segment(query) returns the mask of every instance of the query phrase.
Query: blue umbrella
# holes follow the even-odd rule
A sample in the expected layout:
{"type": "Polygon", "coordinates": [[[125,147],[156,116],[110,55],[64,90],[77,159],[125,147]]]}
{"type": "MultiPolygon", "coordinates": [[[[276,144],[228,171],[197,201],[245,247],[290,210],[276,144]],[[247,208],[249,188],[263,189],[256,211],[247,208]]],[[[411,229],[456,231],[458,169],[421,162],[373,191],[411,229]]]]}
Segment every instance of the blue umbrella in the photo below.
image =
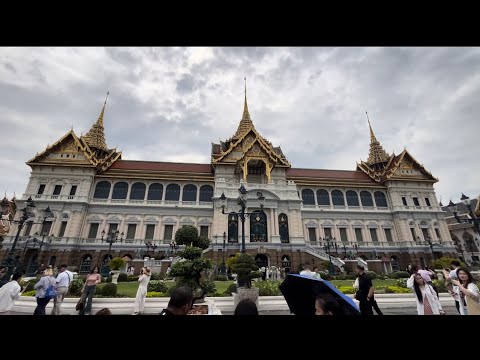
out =
{"type": "Polygon", "coordinates": [[[337,289],[333,284],[328,281],[307,276],[295,274],[289,274],[282,284],[279,287],[290,309],[290,311],[296,315],[315,315],[315,300],[317,296],[325,293],[333,296],[338,302],[342,310],[345,315],[359,315],[360,311],[354,301],[349,297],[337,289]]]}

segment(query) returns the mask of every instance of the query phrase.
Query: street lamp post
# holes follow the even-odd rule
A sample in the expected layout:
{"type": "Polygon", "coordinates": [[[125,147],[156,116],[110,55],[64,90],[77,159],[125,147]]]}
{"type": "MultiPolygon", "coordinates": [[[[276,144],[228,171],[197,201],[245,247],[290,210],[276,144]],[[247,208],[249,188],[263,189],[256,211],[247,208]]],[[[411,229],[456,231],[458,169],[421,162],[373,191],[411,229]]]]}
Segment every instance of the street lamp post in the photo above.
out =
{"type": "Polygon", "coordinates": [[[174,255],[176,255],[177,250],[179,247],[179,246],[175,241],[171,241],[170,243],[171,253],[174,255]]]}
{"type": "Polygon", "coordinates": [[[147,249],[147,254],[149,254],[150,247],[152,249],[153,253],[154,256],[155,250],[157,247],[157,245],[151,242],[145,242],[145,245],[147,249]]]}
{"type": "MultiPolygon", "coordinates": [[[[242,237],[241,252],[244,253],[246,252],[245,241],[245,219],[253,213],[246,212],[248,190],[247,192],[246,188],[242,184],[238,190],[239,196],[237,199],[237,203],[241,208],[241,212],[232,212],[227,215],[233,215],[239,217],[241,221],[242,225],[242,237]]],[[[222,214],[226,214],[225,210],[227,199],[224,193],[219,197],[222,210],[222,214]]],[[[263,196],[261,192],[257,192],[257,198],[260,203],[260,207],[263,212],[265,198],[263,196]]]]}
{"type": "MultiPolygon", "coordinates": [[[[328,271],[330,275],[334,275],[335,272],[334,271],[333,265],[331,257],[331,247],[337,249],[337,244],[331,245],[330,241],[331,241],[335,242],[335,238],[331,239],[330,239],[329,235],[322,239],[325,241],[324,245],[324,249],[327,253],[329,257],[329,262],[328,271]]],[[[321,240],[322,240],[321,236],[320,239],[321,240]]]]}
{"type": "Polygon", "coordinates": [[[107,259],[110,260],[111,256],[111,250],[113,243],[120,242],[122,242],[124,234],[122,231],[121,235],[118,230],[112,229],[113,230],[107,233],[106,233],[104,229],[101,233],[101,236],[102,234],[101,240],[109,244],[108,254],[107,255],[107,259]],[[108,237],[104,238],[106,234],[107,236],[108,237]]]}
{"type": "Polygon", "coordinates": [[[22,229],[25,223],[33,215],[28,209],[36,207],[34,202],[30,196],[26,201],[26,205],[25,208],[21,209],[21,216],[19,220],[13,222],[18,224],[18,229],[13,243],[10,249],[6,259],[4,261],[4,265],[7,269],[4,275],[0,280],[0,288],[9,281],[17,265],[14,258],[16,246],[22,229]]]}

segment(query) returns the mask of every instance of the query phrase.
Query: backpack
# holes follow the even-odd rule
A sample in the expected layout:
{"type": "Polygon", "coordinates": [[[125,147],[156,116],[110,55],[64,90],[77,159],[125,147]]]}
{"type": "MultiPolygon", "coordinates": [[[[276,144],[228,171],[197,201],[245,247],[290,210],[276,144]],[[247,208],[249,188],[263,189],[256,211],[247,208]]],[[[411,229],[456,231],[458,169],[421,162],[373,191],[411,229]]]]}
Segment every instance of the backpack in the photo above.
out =
{"type": "Polygon", "coordinates": [[[52,284],[46,289],[45,294],[45,299],[51,299],[56,297],[57,296],[57,292],[56,287],[52,284]]]}

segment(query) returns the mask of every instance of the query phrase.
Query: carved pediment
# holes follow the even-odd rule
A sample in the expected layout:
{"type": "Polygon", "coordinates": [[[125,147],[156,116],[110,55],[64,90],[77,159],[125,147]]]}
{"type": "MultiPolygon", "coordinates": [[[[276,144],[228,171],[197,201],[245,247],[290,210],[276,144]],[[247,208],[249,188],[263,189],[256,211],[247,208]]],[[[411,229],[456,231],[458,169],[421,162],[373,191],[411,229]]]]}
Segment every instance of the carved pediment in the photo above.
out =
{"type": "Polygon", "coordinates": [[[171,217],[168,217],[164,219],[161,221],[165,224],[168,224],[173,225],[177,223],[176,219],[175,219],[171,217]]]}
{"type": "Polygon", "coordinates": [[[322,226],[327,227],[331,227],[333,226],[333,222],[330,220],[325,220],[324,222],[323,220],[322,226]]]}
{"type": "Polygon", "coordinates": [[[309,220],[306,224],[307,227],[317,227],[318,225],[319,224],[315,221],[311,219],[312,220],[309,220]]]}
{"type": "Polygon", "coordinates": [[[190,218],[189,217],[181,219],[180,223],[183,224],[194,224],[194,221],[190,218]]]}
{"type": "Polygon", "coordinates": [[[119,216],[115,215],[111,216],[110,215],[107,219],[108,224],[109,223],[113,222],[116,223],[121,222],[121,218],[119,216]]]}
{"type": "Polygon", "coordinates": [[[127,218],[126,221],[128,223],[136,223],[140,222],[140,219],[134,216],[131,216],[127,218]]]}
{"type": "Polygon", "coordinates": [[[100,221],[103,219],[99,216],[97,215],[94,215],[90,216],[88,221],[93,222],[100,221]]]}
{"type": "Polygon", "coordinates": [[[212,224],[212,220],[209,218],[203,218],[197,222],[200,224],[203,225],[208,225],[212,224]]]}

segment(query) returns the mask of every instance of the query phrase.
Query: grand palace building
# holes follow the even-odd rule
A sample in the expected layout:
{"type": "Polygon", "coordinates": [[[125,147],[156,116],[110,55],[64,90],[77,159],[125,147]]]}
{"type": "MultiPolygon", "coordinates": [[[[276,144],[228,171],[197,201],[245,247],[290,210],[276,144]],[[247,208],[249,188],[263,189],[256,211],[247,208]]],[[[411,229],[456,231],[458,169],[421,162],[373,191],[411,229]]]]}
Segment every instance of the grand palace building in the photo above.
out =
{"type": "MultiPolygon", "coordinates": [[[[250,117],[245,94],[243,115],[232,137],[211,145],[211,162],[203,164],[123,160],[122,153],[107,146],[104,131],[105,103],[98,118],[86,135],[78,137],[73,129],[26,163],[32,170],[25,193],[16,202],[16,220],[28,197],[32,198],[36,205],[33,215],[23,226],[16,249],[17,259],[25,264],[69,264],[71,269],[85,273],[93,265],[105,263],[110,249],[110,255],[140,259],[147,255],[157,259],[171,255],[176,230],[185,225],[196,226],[200,234],[209,238],[212,243],[203,255],[219,261],[240,251],[243,227],[238,216],[230,213],[239,211],[238,198],[241,184],[248,190],[245,229],[246,251],[254,256],[258,265],[277,266],[297,272],[300,264],[308,262],[314,266],[330,261],[338,267],[355,262],[365,263],[372,271],[387,272],[405,268],[411,262],[424,264],[443,255],[458,257],[445,220],[446,214],[437,201],[434,185],[438,180],[405,149],[398,154],[386,152],[375,135],[369,121],[370,143],[364,142],[368,160],[352,164],[352,170],[294,168],[280,147],[276,147],[259,133],[250,117]],[[223,193],[227,199],[224,215],[219,199],[223,193]],[[118,230],[116,242],[107,242],[110,233],[118,230]],[[259,192],[265,198],[263,210],[258,200],[259,192]],[[48,207],[52,212],[45,218],[44,210],[48,207]]],[[[12,224],[2,243],[1,258],[5,257],[17,233],[18,225],[12,224]]]]}

